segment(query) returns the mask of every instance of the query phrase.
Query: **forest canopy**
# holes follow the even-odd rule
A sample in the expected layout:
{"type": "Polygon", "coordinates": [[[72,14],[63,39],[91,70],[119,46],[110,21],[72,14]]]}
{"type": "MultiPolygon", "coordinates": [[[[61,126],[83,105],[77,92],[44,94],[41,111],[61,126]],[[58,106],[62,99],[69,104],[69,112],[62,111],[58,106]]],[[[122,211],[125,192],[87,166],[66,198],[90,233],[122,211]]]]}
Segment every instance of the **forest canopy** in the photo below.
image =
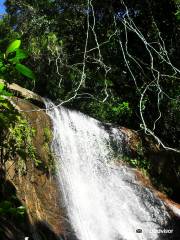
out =
{"type": "Polygon", "coordinates": [[[0,50],[2,54],[14,39],[20,39],[29,58],[22,59],[22,63],[32,69],[36,77],[35,82],[27,78],[12,68],[5,75],[1,70],[1,78],[5,78],[9,82],[15,82],[44,96],[50,98],[58,104],[62,104],[82,111],[102,121],[114,123],[147,133],[155,138],[163,147],[180,149],[180,141],[178,137],[180,130],[180,110],[179,105],[180,91],[179,44],[180,32],[179,1],[169,0],[128,0],[124,1],[118,0],[107,1],[81,0],[38,0],[5,0],[7,14],[0,21],[0,50]]]}

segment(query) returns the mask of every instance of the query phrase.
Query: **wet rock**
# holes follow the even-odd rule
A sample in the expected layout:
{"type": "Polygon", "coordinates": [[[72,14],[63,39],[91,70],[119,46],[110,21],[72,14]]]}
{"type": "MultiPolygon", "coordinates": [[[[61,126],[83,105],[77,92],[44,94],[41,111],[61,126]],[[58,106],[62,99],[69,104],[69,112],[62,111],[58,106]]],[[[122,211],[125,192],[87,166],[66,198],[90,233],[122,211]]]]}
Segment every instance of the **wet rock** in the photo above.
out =
{"type": "MultiPolygon", "coordinates": [[[[43,239],[43,235],[47,233],[46,239],[53,240],[58,239],[58,237],[63,236],[67,239],[71,231],[66,215],[63,204],[63,201],[60,195],[57,184],[56,177],[54,173],[54,169],[52,155],[50,148],[51,138],[47,144],[47,137],[45,133],[47,131],[51,132],[51,123],[49,118],[45,111],[24,99],[15,98],[11,99],[24,118],[26,118],[31,127],[35,130],[35,135],[33,138],[33,144],[36,150],[36,158],[38,159],[27,158],[26,163],[26,172],[22,174],[19,170],[17,162],[18,162],[18,155],[14,165],[11,160],[7,161],[6,166],[8,170],[8,180],[15,186],[17,197],[27,209],[27,215],[29,223],[29,228],[31,229],[31,233],[34,239],[43,239]],[[36,166],[35,160],[38,160],[38,166],[36,166]]],[[[16,227],[16,223],[14,223],[14,227],[16,227]]],[[[52,138],[51,133],[49,137],[52,138]]]]}

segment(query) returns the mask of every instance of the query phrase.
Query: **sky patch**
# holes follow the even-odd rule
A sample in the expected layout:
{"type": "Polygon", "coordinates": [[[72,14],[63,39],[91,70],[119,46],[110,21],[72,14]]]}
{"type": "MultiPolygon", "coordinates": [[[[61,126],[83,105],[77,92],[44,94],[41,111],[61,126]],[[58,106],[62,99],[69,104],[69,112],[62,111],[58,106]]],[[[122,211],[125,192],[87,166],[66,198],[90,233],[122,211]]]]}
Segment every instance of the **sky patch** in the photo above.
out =
{"type": "Polygon", "coordinates": [[[5,8],[4,3],[5,1],[4,0],[0,0],[0,14],[4,14],[5,12],[5,8]]]}

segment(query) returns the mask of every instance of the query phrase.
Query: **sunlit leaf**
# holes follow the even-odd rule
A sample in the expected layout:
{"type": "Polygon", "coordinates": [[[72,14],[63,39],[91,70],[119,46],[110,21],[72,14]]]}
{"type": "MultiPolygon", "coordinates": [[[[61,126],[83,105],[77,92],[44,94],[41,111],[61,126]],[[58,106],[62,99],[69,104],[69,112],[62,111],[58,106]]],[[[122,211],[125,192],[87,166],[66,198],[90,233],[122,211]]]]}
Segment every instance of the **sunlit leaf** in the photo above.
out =
{"type": "Polygon", "coordinates": [[[14,57],[10,59],[9,58],[9,62],[15,63],[19,63],[19,61],[27,58],[28,56],[26,52],[24,50],[20,49],[16,49],[16,53],[15,57],[14,57]]]}
{"type": "Polygon", "coordinates": [[[0,83],[0,91],[1,93],[4,88],[5,84],[4,83],[0,83]]]}
{"type": "Polygon", "coordinates": [[[34,80],[35,78],[35,76],[32,70],[25,66],[25,65],[18,63],[17,65],[16,63],[16,67],[15,65],[16,70],[25,76],[29,78],[34,80]]]}
{"type": "Polygon", "coordinates": [[[8,47],[6,51],[6,55],[7,55],[12,52],[13,52],[20,47],[21,43],[21,40],[14,40],[8,47]]]}

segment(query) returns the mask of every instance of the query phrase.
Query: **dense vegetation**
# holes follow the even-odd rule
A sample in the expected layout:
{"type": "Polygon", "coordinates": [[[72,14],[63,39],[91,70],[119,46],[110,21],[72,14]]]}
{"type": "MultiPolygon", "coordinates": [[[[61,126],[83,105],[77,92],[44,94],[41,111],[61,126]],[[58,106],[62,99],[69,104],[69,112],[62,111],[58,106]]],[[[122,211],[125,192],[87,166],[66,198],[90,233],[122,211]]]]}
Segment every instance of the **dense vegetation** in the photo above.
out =
{"type": "Polygon", "coordinates": [[[179,97],[180,91],[178,66],[179,62],[179,18],[178,1],[169,0],[147,1],[130,0],[124,1],[64,1],[48,0],[34,1],[22,0],[18,1],[7,0],[5,4],[7,8],[7,15],[1,20],[0,36],[1,34],[0,46],[2,53],[12,40],[20,38],[30,57],[22,61],[36,73],[36,82],[27,80],[12,69],[5,75],[7,81],[19,83],[24,86],[52,99],[58,103],[63,103],[74,108],[79,109],[103,121],[115,123],[139,130],[144,130],[149,134],[156,135],[166,147],[180,148],[178,136],[180,129],[179,97]]]}
{"type": "MultiPolygon", "coordinates": [[[[180,148],[180,140],[178,136],[180,132],[180,111],[179,104],[180,90],[179,49],[180,30],[179,23],[180,19],[179,0],[127,0],[123,1],[113,0],[96,1],[68,0],[5,0],[7,13],[0,21],[0,77],[8,82],[15,82],[46,97],[50,98],[58,104],[62,104],[82,111],[103,121],[121,125],[152,135],[159,144],[167,149],[172,148],[176,151],[180,148]],[[7,46],[15,40],[16,44],[21,41],[24,51],[18,47],[11,52],[7,53],[7,46]]],[[[0,84],[0,120],[1,128],[7,127],[6,124],[12,124],[13,120],[9,116],[12,110],[5,100],[4,95],[9,95],[4,86],[0,84]]],[[[6,132],[1,132],[1,140],[6,132]]]]}

